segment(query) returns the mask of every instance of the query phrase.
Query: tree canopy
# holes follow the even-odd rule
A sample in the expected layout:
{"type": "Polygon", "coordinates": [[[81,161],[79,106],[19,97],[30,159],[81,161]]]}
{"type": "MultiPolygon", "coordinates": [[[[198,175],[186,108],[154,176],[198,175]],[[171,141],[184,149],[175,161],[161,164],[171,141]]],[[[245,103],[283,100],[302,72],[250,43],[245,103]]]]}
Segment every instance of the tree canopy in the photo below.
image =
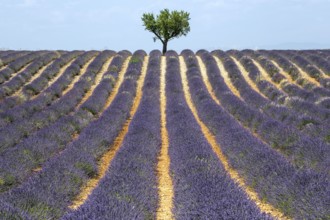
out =
{"type": "Polygon", "coordinates": [[[154,40],[155,42],[158,38],[162,42],[163,46],[163,54],[165,54],[167,50],[167,43],[171,40],[182,36],[186,36],[190,29],[189,20],[190,20],[188,12],[180,11],[173,10],[171,13],[168,9],[160,10],[160,14],[155,17],[153,13],[144,13],[142,16],[143,26],[145,26],[145,29],[151,32],[155,35],[154,40]]]}

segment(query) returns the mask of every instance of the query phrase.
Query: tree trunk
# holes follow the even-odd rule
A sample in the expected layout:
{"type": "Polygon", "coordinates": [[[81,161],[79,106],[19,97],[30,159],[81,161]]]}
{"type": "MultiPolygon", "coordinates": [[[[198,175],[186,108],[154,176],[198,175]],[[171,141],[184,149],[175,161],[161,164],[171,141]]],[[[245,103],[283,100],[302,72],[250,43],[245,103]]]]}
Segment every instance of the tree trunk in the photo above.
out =
{"type": "Polygon", "coordinates": [[[167,50],[167,43],[169,42],[165,41],[163,43],[163,51],[162,52],[164,56],[167,50]]]}

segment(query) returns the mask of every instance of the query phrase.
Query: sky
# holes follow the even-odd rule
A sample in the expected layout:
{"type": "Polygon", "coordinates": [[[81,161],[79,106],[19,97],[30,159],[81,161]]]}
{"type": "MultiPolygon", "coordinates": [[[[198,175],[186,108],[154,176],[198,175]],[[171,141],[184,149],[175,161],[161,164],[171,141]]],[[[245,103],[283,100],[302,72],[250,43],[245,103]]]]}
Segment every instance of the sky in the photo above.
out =
{"type": "Polygon", "coordinates": [[[168,49],[180,51],[184,49],[190,49],[194,51],[205,49],[211,51],[217,49],[330,49],[330,0],[178,0],[61,0],[0,0],[0,49],[31,50],[100,50],[109,49],[117,51],[124,50],[133,51],[142,49],[148,52],[154,49],[161,50],[162,46],[160,41],[153,42],[153,34],[144,29],[141,19],[142,13],[149,12],[158,14],[160,10],[167,8],[171,10],[183,10],[190,13],[190,24],[191,30],[186,37],[176,38],[169,42],[168,49]]]}

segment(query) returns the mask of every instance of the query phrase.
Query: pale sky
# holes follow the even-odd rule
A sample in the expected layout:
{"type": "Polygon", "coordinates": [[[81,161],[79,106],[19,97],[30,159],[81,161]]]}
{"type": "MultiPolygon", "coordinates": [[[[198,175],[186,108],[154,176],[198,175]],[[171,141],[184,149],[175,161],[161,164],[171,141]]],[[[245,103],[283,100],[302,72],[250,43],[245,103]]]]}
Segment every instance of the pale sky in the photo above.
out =
{"type": "Polygon", "coordinates": [[[0,49],[15,49],[36,50],[47,49],[54,50],[58,49],[69,50],[96,50],[111,49],[117,51],[125,49],[132,51],[143,49],[148,52],[154,49],[161,49],[161,42],[154,43],[152,33],[146,31],[142,25],[141,17],[144,12],[159,13],[160,9],[168,8],[172,10],[183,10],[189,12],[191,18],[190,22],[191,30],[186,37],[175,39],[169,42],[168,49],[180,50],[189,49],[196,51],[200,49],[212,50],[217,49],[243,49],[247,48],[254,49],[330,49],[330,0],[179,0],[70,0],[0,0],[0,49]]]}

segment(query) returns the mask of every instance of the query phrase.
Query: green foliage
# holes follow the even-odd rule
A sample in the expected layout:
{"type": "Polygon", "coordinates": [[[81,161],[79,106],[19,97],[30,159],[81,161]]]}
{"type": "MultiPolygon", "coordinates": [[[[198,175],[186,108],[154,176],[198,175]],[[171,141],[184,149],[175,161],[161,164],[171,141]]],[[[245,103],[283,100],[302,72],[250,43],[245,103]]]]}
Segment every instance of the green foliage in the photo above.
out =
{"type": "Polygon", "coordinates": [[[94,109],[93,109],[86,107],[84,107],[81,109],[91,113],[94,117],[95,116],[99,113],[94,109]]]}
{"type": "Polygon", "coordinates": [[[293,199],[291,195],[280,195],[281,199],[282,200],[278,201],[277,205],[279,209],[280,210],[287,216],[291,217],[293,214],[293,208],[292,210],[293,204],[293,199]]]}
{"type": "Polygon", "coordinates": [[[306,125],[314,124],[318,124],[315,120],[311,119],[302,119],[298,125],[298,127],[300,130],[304,129],[306,125]]]}
{"type": "Polygon", "coordinates": [[[141,61],[139,57],[135,56],[132,56],[130,60],[130,63],[139,63],[141,61]]]}
{"type": "Polygon", "coordinates": [[[323,139],[327,142],[330,142],[330,134],[328,135],[323,139]]]}
{"type": "Polygon", "coordinates": [[[38,201],[39,200],[33,197],[30,197],[26,199],[22,200],[18,206],[23,209],[30,215],[36,219],[51,219],[50,216],[59,216],[60,214],[60,210],[44,202],[38,201]]]}
{"type": "Polygon", "coordinates": [[[8,86],[4,86],[2,87],[6,95],[10,95],[12,91],[8,86]]]}
{"type": "Polygon", "coordinates": [[[188,12],[180,11],[174,11],[170,12],[168,9],[160,10],[160,14],[155,17],[153,13],[144,13],[142,16],[143,26],[145,26],[145,29],[155,34],[154,41],[158,39],[163,43],[163,53],[165,53],[167,48],[167,42],[172,39],[177,38],[181,36],[186,36],[190,29],[189,20],[190,20],[188,12]]]}
{"type": "Polygon", "coordinates": [[[2,176],[0,176],[0,192],[6,191],[9,188],[16,183],[16,179],[15,178],[12,174],[7,173],[2,176]]]}
{"type": "Polygon", "coordinates": [[[82,170],[85,174],[91,178],[95,177],[96,175],[97,177],[97,172],[91,164],[83,162],[77,162],[75,165],[75,167],[82,170]]]}
{"type": "Polygon", "coordinates": [[[109,71],[114,72],[119,72],[119,70],[117,66],[112,65],[112,66],[109,67],[109,71]]]}

